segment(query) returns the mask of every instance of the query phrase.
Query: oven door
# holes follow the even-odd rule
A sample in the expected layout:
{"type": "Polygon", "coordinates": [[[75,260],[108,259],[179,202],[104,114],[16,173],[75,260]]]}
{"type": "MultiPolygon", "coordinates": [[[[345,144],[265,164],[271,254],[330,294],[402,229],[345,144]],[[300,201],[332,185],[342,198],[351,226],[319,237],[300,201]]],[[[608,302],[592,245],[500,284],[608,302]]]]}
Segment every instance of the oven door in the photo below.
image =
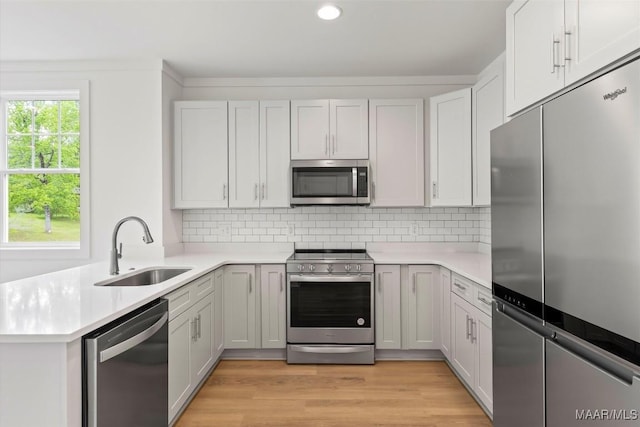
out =
{"type": "Polygon", "coordinates": [[[373,274],[337,275],[303,275],[289,274],[288,278],[287,295],[287,342],[295,344],[299,343],[314,344],[320,343],[347,344],[372,344],[374,340],[373,289],[373,274]]]}

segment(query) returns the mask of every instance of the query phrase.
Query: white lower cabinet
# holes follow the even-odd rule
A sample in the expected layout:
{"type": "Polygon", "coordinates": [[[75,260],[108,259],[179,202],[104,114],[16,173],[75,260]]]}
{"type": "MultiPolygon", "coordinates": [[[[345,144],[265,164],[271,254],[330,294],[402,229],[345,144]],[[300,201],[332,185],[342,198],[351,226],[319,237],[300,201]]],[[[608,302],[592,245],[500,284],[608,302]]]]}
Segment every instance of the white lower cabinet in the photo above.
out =
{"type": "Polygon", "coordinates": [[[401,295],[400,278],[400,265],[376,265],[375,268],[375,338],[375,345],[377,349],[402,349],[402,344],[401,295]]]}
{"type": "Polygon", "coordinates": [[[262,348],[286,348],[286,298],[285,265],[262,265],[260,273],[261,303],[262,308],[261,312],[262,348]]]}
{"type": "Polygon", "coordinates": [[[451,356],[451,272],[447,269],[441,266],[440,271],[440,292],[439,296],[440,300],[439,305],[441,311],[440,314],[440,332],[441,350],[444,356],[449,360],[451,356]]]}
{"type": "Polygon", "coordinates": [[[231,265],[225,267],[224,280],[224,349],[248,349],[257,348],[256,331],[256,313],[258,298],[258,291],[256,283],[256,265],[231,265]]]}
{"type": "Polygon", "coordinates": [[[219,355],[215,348],[215,330],[218,325],[216,321],[219,315],[216,311],[215,299],[220,296],[214,285],[214,279],[215,273],[210,273],[165,296],[169,301],[169,379],[169,420],[173,420],[190,397],[195,388],[203,381],[219,355]]]}
{"type": "Polygon", "coordinates": [[[457,293],[451,293],[451,356],[449,360],[457,373],[487,408],[491,412],[493,408],[492,373],[492,350],[491,317],[469,302],[462,298],[457,293]]]}
{"type": "Polygon", "coordinates": [[[401,349],[405,350],[428,349],[440,349],[439,343],[438,272],[438,266],[424,266],[376,265],[376,292],[375,296],[376,312],[376,349],[401,349]]]}
{"type": "Polygon", "coordinates": [[[266,265],[231,265],[225,267],[224,282],[224,349],[234,349],[286,348],[286,310],[285,269],[284,265],[266,265]]]}
{"type": "Polygon", "coordinates": [[[224,349],[224,302],[224,268],[218,268],[214,273],[214,310],[213,333],[214,357],[217,361],[224,349]]]}

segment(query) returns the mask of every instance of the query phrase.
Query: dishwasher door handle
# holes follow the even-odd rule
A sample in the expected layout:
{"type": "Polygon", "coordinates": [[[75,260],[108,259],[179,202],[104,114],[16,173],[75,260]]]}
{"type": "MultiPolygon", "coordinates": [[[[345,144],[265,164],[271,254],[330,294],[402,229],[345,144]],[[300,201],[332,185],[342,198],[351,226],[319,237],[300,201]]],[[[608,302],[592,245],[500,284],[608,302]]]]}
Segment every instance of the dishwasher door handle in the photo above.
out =
{"type": "Polygon", "coordinates": [[[148,339],[164,326],[168,319],[168,312],[165,312],[159,320],[147,329],[124,341],[99,352],[100,364],[123,353],[148,339]]]}

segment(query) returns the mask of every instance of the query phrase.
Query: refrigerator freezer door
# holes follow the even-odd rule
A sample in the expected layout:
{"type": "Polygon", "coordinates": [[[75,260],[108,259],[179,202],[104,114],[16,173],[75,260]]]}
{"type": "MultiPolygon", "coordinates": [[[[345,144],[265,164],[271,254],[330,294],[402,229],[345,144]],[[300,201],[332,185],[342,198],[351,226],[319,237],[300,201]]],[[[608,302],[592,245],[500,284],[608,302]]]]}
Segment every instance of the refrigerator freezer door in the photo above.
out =
{"type": "Polygon", "coordinates": [[[497,309],[501,302],[495,301],[493,312],[493,369],[494,391],[494,410],[493,426],[498,427],[544,427],[544,337],[538,334],[497,309]]]}
{"type": "MultiPolygon", "coordinates": [[[[537,108],[491,131],[491,197],[492,231],[492,262],[493,282],[501,286],[542,303],[542,194],[542,173],[541,169],[542,153],[542,139],[541,108],[537,108]]],[[[541,316],[542,312],[533,314],[541,316]]]]}
{"type": "Polygon", "coordinates": [[[633,377],[629,383],[603,370],[553,342],[547,340],[546,349],[547,418],[547,427],[582,427],[586,425],[620,427],[640,426],[640,383],[637,377],[633,377]]]}
{"type": "Polygon", "coordinates": [[[545,304],[570,315],[640,343],[640,311],[638,305],[640,294],[640,63],[635,61],[586,84],[546,104],[543,111],[544,131],[544,174],[545,304]]]}

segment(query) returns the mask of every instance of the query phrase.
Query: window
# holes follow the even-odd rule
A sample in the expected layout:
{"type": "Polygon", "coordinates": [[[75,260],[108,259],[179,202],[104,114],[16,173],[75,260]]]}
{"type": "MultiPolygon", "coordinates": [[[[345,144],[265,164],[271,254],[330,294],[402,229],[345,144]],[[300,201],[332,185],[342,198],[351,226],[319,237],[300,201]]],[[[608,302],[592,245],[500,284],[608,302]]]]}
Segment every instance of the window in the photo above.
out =
{"type": "MultiPolygon", "coordinates": [[[[83,88],[28,91],[0,91],[1,136],[0,145],[0,208],[0,248],[5,252],[12,249],[21,252],[32,250],[42,250],[52,253],[51,249],[75,250],[80,254],[88,255],[88,174],[83,173],[88,165],[88,140],[86,97],[87,87],[83,88]]],[[[71,255],[66,251],[65,256],[71,255]]]]}

